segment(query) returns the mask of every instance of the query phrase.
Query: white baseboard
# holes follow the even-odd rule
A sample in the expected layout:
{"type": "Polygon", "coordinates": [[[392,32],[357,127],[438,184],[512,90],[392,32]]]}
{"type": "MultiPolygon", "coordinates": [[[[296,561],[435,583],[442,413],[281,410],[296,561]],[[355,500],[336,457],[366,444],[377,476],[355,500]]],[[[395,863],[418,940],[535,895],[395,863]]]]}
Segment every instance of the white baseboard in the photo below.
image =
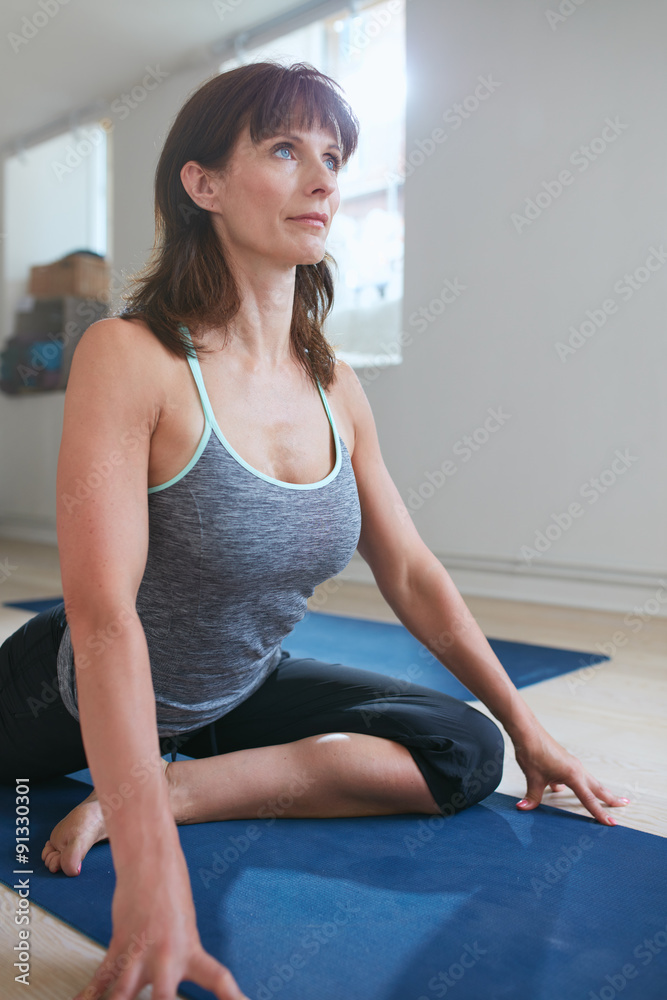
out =
{"type": "Polygon", "coordinates": [[[57,547],[57,537],[56,524],[52,520],[14,516],[8,516],[0,519],[0,539],[5,538],[53,545],[57,547]]]}

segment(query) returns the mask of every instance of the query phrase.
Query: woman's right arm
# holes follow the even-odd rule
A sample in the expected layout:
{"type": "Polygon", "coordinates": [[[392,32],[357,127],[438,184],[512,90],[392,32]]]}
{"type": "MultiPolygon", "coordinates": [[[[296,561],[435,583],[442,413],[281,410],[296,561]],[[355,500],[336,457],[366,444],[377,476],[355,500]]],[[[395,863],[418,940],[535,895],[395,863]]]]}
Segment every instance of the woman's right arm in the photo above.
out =
{"type": "Polygon", "coordinates": [[[161,414],[154,361],[158,355],[147,339],[152,335],[135,324],[117,318],[98,321],[86,330],[74,352],[65,398],[64,419],[57,474],[57,532],[65,608],[74,654],[80,722],[86,757],[105,820],[116,876],[112,910],[113,932],[106,958],[77,1000],[96,1000],[114,985],[113,1000],[133,1000],[144,985],[152,983],[154,1000],[172,1000],[182,979],[196,982],[222,1000],[242,1000],[243,996],[229,970],[202,949],[197,927],[189,877],[170,803],[160,754],[155,701],[146,636],[136,610],[136,597],[146,566],[148,546],[148,465],[151,437],[161,414]]]}

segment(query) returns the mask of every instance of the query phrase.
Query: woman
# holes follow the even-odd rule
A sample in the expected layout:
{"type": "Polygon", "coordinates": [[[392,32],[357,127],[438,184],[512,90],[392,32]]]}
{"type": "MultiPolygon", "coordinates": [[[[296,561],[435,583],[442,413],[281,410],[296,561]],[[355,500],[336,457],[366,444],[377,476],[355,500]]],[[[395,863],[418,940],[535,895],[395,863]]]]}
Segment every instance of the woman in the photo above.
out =
{"type": "Polygon", "coordinates": [[[258,816],[284,791],[292,802],[282,816],[363,816],[417,812],[450,816],[491,794],[501,779],[504,744],[499,727],[484,714],[435,690],[410,684],[398,695],[392,678],[345,666],[289,657],[280,643],[304,613],[314,587],[342,570],[358,547],[396,616],[501,720],[528,780],[524,808],[536,808],[546,788],[570,787],[600,823],[610,821],[598,799],[613,807],[625,802],[606,789],[545,731],[512,685],[445,570],[420,539],[382,460],[370,407],[353,369],[336,358],[320,331],[334,294],[325,241],[340,200],[336,175],[355,150],[359,125],[333,81],[308,66],[257,63],[217,76],[193,93],[171,126],[156,172],[156,249],[121,316],[94,323],[78,343],[69,378],[58,472],[58,534],[65,603],[32,619],[3,645],[5,726],[13,747],[4,757],[3,781],[28,774],[36,781],[89,765],[96,790],[55,828],[42,853],[47,867],[75,876],[90,845],[108,836],[117,876],[113,905],[113,935],[105,961],[78,1000],[94,1000],[115,982],[114,1000],[128,1000],[150,981],[156,998],[171,1000],[181,979],[194,981],[223,999],[241,996],[230,972],[202,950],[176,824],[258,816]],[[48,676],[59,698],[35,713],[34,701],[48,676]],[[195,760],[174,761],[176,747],[195,760]]]}

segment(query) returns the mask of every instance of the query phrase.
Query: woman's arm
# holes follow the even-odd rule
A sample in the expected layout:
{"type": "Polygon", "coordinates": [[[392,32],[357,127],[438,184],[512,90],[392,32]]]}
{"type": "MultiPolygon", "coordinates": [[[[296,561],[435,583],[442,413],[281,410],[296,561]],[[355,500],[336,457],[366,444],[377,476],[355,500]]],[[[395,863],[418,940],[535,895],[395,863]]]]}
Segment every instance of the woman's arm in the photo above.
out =
{"type": "Polygon", "coordinates": [[[198,935],[188,873],[170,803],[160,755],[155,702],[146,637],[134,604],[147,561],[148,539],[147,471],[151,436],[159,418],[158,393],[153,383],[156,353],[137,326],[118,319],[100,320],[87,329],[74,353],[65,400],[64,422],[57,472],[57,530],[65,606],[74,654],[79,714],[85,752],[106,825],[117,879],[112,908],[113,934],[105,960],[77,1000],[97,1000],[111,984],[128,989],[122,995],[131,1000],[148,981],[161,996],[174,995],[182,978],[194,980],[223,1000],[243,998],[229,971],[203,950],[198,935]]]}
{"type": "Polygon", "coordinates": [[[362,525],[358,550],[372,570],[380,592],[404,626],[491,711],[507,731],[515,746],[516,758],[528,781],[525,808],[538,806],[547,785],[557,790],[566,783],[599,822],[612,823],[597,798],[612,806],[627,804],[585,771],[582,764],[548,735],[515,687],[490,646],[445,568],[422,541],[382,459],[376,428],[368,400],[352,368],[339,361],[338,400],[354,429],[353,463],[362,512],[362,525]]]}
{"type": "MultiPolygon", "coordinates": [[[[531,709],[521,696],[492,649],[447,571],[422,542],[421,563],[417,557],[411,564],[409,576],[402,588],[392,587],[389,580],[384,583],[387,601],[405,626],[476,697],[488,707],[514,741],[531,731],[537,721],[531,709]]],[[[372,549],[365,548],[367,560],[372,559],[372,549]]]]}

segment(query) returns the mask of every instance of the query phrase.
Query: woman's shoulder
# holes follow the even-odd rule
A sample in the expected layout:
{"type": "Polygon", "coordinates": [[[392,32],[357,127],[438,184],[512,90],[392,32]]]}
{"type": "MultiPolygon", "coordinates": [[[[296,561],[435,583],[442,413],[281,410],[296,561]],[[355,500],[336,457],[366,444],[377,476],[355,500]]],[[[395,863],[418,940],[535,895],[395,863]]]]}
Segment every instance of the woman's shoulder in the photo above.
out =
{"type": "Polygon", "coordinates": [[[98,320],[87,327],[77,344],[72,357],[72,372],[78,376],[79,391],[86,385],[96,384],[94,376],[104,373],[105,383],[116,383],[125,387],[126,393],[138,393],[159,411],[177,375],[178,359],[168,350],[144,321],[115,316],[98,320]]]}
{"type": "Polygon", "coordinates": [[[352,456],[358,436],[368,420],[370,412],[370,405],[362,385],[355,371],[349,363],[337,357],[334,380],[327,390],[327,394],[336,411],[348,429],[346,439],[351,440],[352,444],[348,449],[352,456]]]}
{"type": "Polygon", "coordinates": [[[337,401],[352,412],[359,407],[363,400],[367,402],[367,398],[362,385],[353,367],[346,361],[340,358],[336,358],[335,377],[327,391],[332,399],[337,401]]]}
{"type": "Polygon", "coordinates": [[[129,319],[119,316],[113,316],[96,321],[86,329],[77,344],[74,353],[74,357],[85,355],[89,363],[99,362],[112,367],[114,371],[121,373],[139,369],[147,380],[155,376],[155,385],[160,385],[173,372],[177,358],[167,348],[144,321],[137,319],[129,319]]]}
{"type": "Polygon", "coordinates": [[[93,343],[100,349],[104,349],[116,347],[123,349],[124,356],[132,359],[140,356],[154,354],[157,358],[161,354],[168,355],[169,353],[162,343],[146,323],[142,320],[125,318],[121,316],[113,316],[98,320],[90,325],[84,332],[77,346],[85,341],[87,347],[91,348],[93,343]]]}

